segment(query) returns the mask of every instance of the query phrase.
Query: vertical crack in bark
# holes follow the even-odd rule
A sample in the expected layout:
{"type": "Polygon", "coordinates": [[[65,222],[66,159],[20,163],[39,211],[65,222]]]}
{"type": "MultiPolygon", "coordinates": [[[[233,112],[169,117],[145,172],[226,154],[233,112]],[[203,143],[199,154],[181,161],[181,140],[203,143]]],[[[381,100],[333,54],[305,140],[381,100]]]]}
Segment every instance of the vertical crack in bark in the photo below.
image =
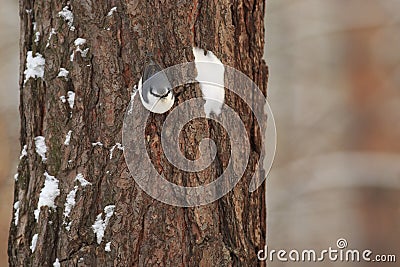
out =
{"type": "Polygon", "coordinates": [[[201,1],[203,0],[193,0],[193,7],[191,15],[192,27],[191,26],[192,36],[192,44],[193,46],[197,46],[196,41],[196,27],[197,21],[199,14],[201,6],[201,1]]]}
{"type": "Polygon", "coordinates": [[[136,259],[136,262],[139,262],[140,253],[140,249],[142,245],[145,228],[145,222],[147,213],[149,210],[152,204],[153,203],[151,203],[147,205],[143,211],[143,215],[141,217],[141,229],[137,238],[137,243],[136,247],[134,251],[134,255],[133,259],[136,259]]]}
{"type": "MultiPolygon", "coordinates": [[[[95,56],[91,55],[90,60],[90,67],[89,82],[91,90],[96,90],[95,99],[93,107],[93,111],[95,111],[98,107],[100,99],[100,87],[96,86],[95,85],[93,77],[94,77],[94,57],[95,56]]],[[[90,112],[90,109],[88,109],[86,110],[90,112]]]]}

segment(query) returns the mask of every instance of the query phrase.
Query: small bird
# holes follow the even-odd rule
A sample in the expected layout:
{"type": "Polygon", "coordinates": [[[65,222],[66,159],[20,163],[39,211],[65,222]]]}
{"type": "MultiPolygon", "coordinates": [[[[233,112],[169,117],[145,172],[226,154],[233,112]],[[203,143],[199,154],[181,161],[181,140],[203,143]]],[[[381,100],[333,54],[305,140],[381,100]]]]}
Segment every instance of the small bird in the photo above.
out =
{"type": "Polygon", "coordinates": [[[173,106],[175,99],[174,95],[172,91],[172,87],[166,75],[162,70],[159,64],[156,63],[151,54],[148,55],[148,62],[144,68],[143,74],[139,82],[138,87],[139,92],[141,100],[145,108],[154,113],[162,114],[166,112],[173,106]]]}

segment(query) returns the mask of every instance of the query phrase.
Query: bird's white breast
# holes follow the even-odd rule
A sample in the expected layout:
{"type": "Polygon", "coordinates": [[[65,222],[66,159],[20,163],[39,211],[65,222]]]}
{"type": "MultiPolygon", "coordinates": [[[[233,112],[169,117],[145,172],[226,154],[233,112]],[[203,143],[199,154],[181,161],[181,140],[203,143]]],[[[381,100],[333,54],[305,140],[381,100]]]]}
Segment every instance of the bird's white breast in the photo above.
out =
{"type": "Polygon", "coordinates": [[[143,106],[148,110],[154,113],[162,114],[163,113],[167,112],[173,106],[174,102],[174,97],[172,91],[167,97],[163,98],[158,98],[155,96],[149,93],[147,94],[148,102],[144,101],[142,93],[142,79],[140,79],[138,86],[139,93],[143,106]]]}

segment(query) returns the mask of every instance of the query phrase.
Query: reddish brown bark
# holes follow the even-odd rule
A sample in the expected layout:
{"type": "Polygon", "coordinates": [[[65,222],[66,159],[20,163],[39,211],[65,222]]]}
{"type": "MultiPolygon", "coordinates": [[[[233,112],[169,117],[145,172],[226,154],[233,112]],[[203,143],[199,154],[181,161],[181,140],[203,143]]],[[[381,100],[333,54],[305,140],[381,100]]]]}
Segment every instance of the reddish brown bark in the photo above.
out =
{"type": "MultiPolygon", "coordinates": [[[[225,64],[244,72],[266,93],[267,69],[263,59],[264,34],[263,21],[265,4],[261,1],[73,1],[68,4],[52,0],[34,1],[20,0],[21,29],[21,56],[20,79],[21,101],[21,145],[27,145],[27,156],[22,158],[18,168],[19,179],[15,187],[15,200],[20,202],[18,225],[11,224],[9,243],[9,261],[11,266],[51,266],[57,257],[63,266],[258,266],[257,253],[265,244],[265,207],[264,186],[252,193],[248,192],[250,180],[259,158],[261,138],[249,108],[230,93],[226,101],[243,118],[252,146],[248,170],[232,192],[212,204],[195,208],[180,208],[166,205],[151,198],[137,187],[127,168],[122,151],[115,149],[110,160],[110,149],[117,143],[121,143],[121,132],[125,109],[129,104],[132,87],[139,81],[146,52],[152,51],[164,66],[193,61],[192,47],[197,46],[211,51],[225,64]],[[57,209],[42,206],[39,221],[35,222],[34,213],[45,178],[45,171],[59,179],[60,194],[55,201],[57,209]],[[44,78],[30,79],[23,85],[27,51],[39,52],[46,60],[44,78]],[[108,224],[102,242],[98,244],[92,228],[97,216],[108,205],[115,205],[115,211],[108,224]],[[68,232],[63,224],[66,195],[78,185],[75,205],[70,214],[71,228],[68,232]],[[48,149],[45,163],[35,151],[34,136],[45,136],[48,149]],[[66,5],[73,12],[75,30],[58,14],[66,5]],[[68,90],[75,92],[75,104],[73,108],[59,100],[68,90]],[[73,41],[81,37],[87,41],[80,49],[89,48],[86,56],[78,50],[73,41]],[[75,179],[79,172],[92,184],[83,188],[75,179]],[[68,80],[56,76],[61,66],[69,71],[68,80]],[[30,248],[32,237],[38,233],[37,249],[32,253],[30,248]],[[68,130],[73,130],[69,146],[63,144],[68,130]],[[36,30],[40,32],[40,42],[34,42],[36,30]],[[105,252],[106,242],[111,242],[111,252],[105,252]],[[106,16],[114,5],[116,10],[112,15],[106,16]],[[104,146],[92,146],[99,140],[104,146]],[[57,33],[49,37],[53,27],[57,33]],[[37,30],[32,29],[35,21],[37,30]],[[72,52],[75,58],[70,61],[72,52]]],[[[197,175],[178,173],[168,165],[159,145],[159,131],[150,131],[152,143],[149,149],[156,166],[160,168],[177,183],[196,184],[209,182],[222,171],[229,157],[223,130],[214,123],[206,120],[193,121],[192,126],[203,131],[203,137],[215,138],[219,152],[214,163],[205,171],[197,175]]],[[[190,131],[186,130],[182,135],[185,144],[184,151],[189,157],[196,154],[198,144],[190,131]]],[[[178,96],[177,103],[199,94],[199,88],[195,87],[178,96]]],[[[153,115],[149,127],[158,130],[165,116],[153,115]]]]}

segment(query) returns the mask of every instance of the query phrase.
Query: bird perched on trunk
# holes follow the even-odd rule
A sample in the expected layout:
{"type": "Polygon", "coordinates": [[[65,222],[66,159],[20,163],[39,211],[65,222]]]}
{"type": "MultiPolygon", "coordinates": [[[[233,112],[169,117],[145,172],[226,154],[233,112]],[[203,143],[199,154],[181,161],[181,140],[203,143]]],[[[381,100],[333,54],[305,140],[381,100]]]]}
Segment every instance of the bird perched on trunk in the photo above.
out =
{"type": "Polygon", "coordinates": [[[145,68],[144,66],[143,74],[139,82],[138,87],[139,92],[141,100],[145,108],[154,113],[162,114],[166,112],[173,106],[175,99],[172,89],[171,83],[169,82],[168,78],[158,63],[156,62],[151,54],[148,53],[145,68]]]}

